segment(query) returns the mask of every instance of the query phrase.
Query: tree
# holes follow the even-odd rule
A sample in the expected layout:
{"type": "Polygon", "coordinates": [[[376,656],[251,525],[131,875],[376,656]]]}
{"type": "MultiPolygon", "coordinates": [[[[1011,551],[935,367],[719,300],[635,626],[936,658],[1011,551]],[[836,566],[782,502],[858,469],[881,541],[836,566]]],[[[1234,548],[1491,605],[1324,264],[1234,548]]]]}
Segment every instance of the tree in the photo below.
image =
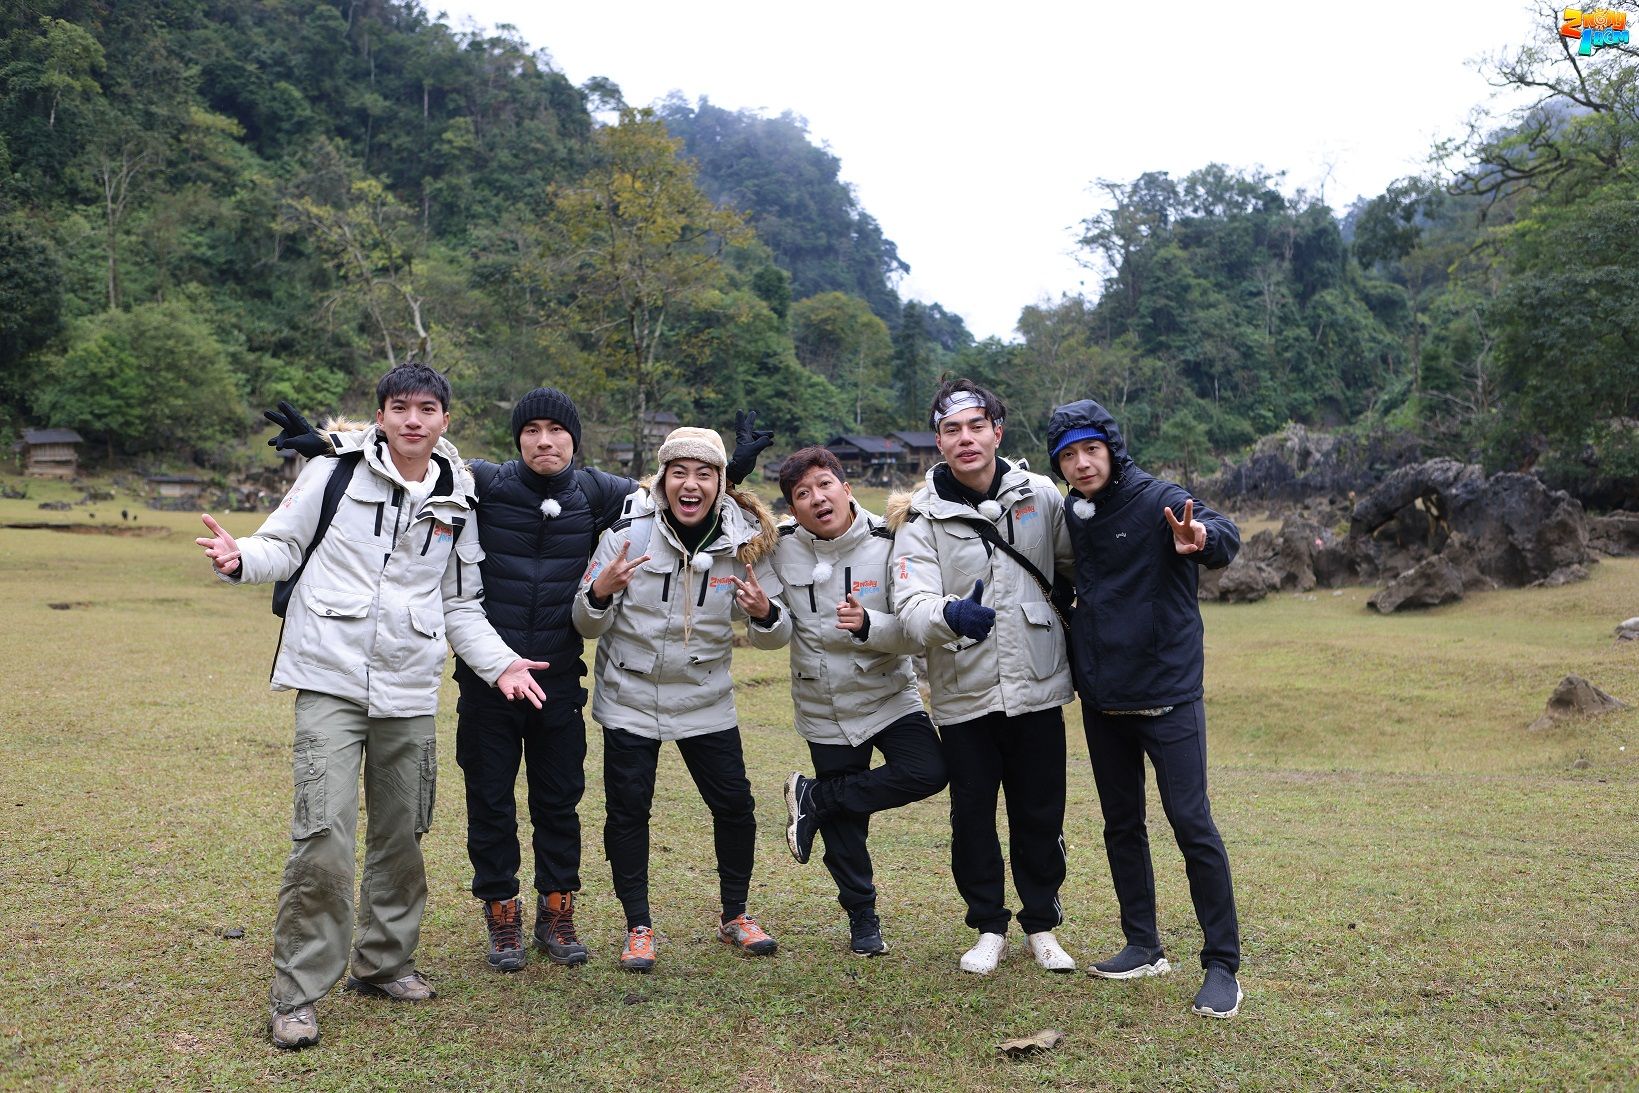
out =
{"type": "Polygon", "coordinates": [[[555,305],[549,323],[575,333],[604,365],[607,380],[630,415],[634,469],[645,463],[644,415],[657,407],[679,373],[669,352],[674,312],[699,300],[722,277],[722,248],[749,237],[740,215],[714,207],[696,184],[693,165],[679,155],[681,142],[671,137],[652,110],[623,107],[617,124],[599,128],[594,135],[595,164],[580,181],[554,190],[551,210],[542,227],[536,277],[555,305]]]}
{"type": "Polygon", "coordinates": [[[892,410],[889,395],[894,348],[888,326],[872,312],[864,300],[838,292],[826,292],[800,301],[792,308],[791,331],[798,362],[848,395],[851,406],[851,418],[854,429],[863,429],[868,416],[874,428],[888,424],[892,410]]]}

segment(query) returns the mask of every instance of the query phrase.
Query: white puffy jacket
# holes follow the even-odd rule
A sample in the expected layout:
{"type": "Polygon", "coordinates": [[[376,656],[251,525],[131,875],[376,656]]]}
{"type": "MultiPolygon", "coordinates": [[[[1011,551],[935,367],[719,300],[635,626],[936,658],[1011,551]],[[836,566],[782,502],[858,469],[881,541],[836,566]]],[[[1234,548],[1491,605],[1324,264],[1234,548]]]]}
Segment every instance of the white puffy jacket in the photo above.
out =
{"type": "MultiPolygon", "coordinates": [[[[390,460],[385,436],[374,426],[327,531],[297,583],[288,606],[272,676],[272,689],[313,690],[358,703],[374,717],[406,717],[436,713],[447,640],[466,663],[492,685],[516,657],[485,619],[478,563],[483,557],[472,500],[473,482],[453,445],[441,439],[431,460],[437,483],[417,512],[406,504],[406,484],[390,460]]],[[[316,528],[326,483],[340,461],[328,458],[311,460],[281,504],[256,533],[238,540],[242,565],[226,580],[259,583],[285,579],[296,571],[316,528]]]]}
{"type": "Polygon", "coordinates": [[[746,618],[737,603],[733,577],[743,577],[748,562],[772,601],[781,590],[769,560],[777,533],[770,516],[753,494],[727,491],[717,501],[722,532],[698,554],[708,568],[695,569],[667,522],[660,517],[661,496],[644,486],[627,497],[621,519],[603,533],[573,603],[574,627],[585,637],[598,639],[592,716],[601,725],[650,739],[673,740],[729,729],[738,724],[730,673],[734,618],[746,618]],[[592,582],[629,541],[628,560],[651,555],[605,608],[596,608],[589,599],[592,582]]]}
{"type": "MultiPolygon", "coordinates": [[[[962,722],[999,712],[1010,716],[1065,705],[1073,695],[1063,624],[1038,583],[1012,557],[986,543],[970,522],[984,519],[973,507],[938,496],[931,472],[912,496],[898,495],[889,502],[889,524],[895,535],[893,582],[894,608],[907,635],[927,649],[933,719],[940,725],[962,722]],[[978,578],[986,581],[982,602],[996,611],[995,627],[983,642],[958,637],[944,619],[945,604],[970,595],[978,578]]],[[[989,523],[1050,580],[1057,574],[1073,581],[1073,556],[1063,514],[1063,497],[1049,478],[1028,471],[1021,463],[1006,470],[996,500],[1000,513],[989,523]]]]}
{"type": "Polygon", "coordinates": [[[854,504],[854,518],[848,530],[833,540],[818,539],[795,523],[782,525],[773,563],[783,590],[781,616],[771,631],[750,630],[751,644],[768,649],[791,641],[791,683],[797,731],[811,743],[858,746],[896,720],[923,709],[909,655],[920,652],[922,646],[907,635],[893,612],[890,581],[894,540],[883,519],[854,504]],[[863,643],[837,627],[836,606],[850,590],[868,614],[869,626],[863,643]]]}

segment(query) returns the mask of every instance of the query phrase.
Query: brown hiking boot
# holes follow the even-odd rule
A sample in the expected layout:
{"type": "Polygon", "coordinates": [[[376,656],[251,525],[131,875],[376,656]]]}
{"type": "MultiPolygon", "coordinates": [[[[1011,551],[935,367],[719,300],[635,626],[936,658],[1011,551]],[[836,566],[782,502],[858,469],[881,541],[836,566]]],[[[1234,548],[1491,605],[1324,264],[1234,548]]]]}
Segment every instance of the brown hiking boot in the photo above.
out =
{"type": "Polygon", "coordinates": [[[522,900],[515,897],[509,900],[487,901],[483,905],[490,946],[486,958],[489,965],[497,971],[512,972],[522,970],[527,964],[527,955],[522,942],[522,900]]]}
{"type": "Polygon", "coordinates": [[[544,950],[551,962],[564,965],[578,965],[588,962],[589,953],[585,945],[579,941],[573,921],[574,894],[570,892],[554,892],[539,895],[537,903],[537,919],[534,929],[534,936],[537,946],[544,950]]]}

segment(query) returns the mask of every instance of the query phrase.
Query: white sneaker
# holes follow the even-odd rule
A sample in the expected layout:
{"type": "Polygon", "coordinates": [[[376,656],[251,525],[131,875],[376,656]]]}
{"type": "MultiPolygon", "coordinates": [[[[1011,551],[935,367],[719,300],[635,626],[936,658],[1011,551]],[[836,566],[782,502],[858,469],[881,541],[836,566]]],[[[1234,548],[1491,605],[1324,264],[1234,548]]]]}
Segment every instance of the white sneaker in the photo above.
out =
{"type": "Polygon", "coordinates": [[[979,975],[988,975],[996,969],[1000,961],[1007,955],[1008,943],[1005,935],[993,933],[981,933],[978,942],[961,957],[960,966],[963,971],[979,975]]]}
{"type": "Polygon", "coordinates": [[[1072,972],[1077,968],[1074,959],[1064,951],[1050,930],[1027,935],[1027,944],[1038,965],[1049,972],[1072,972]]]}

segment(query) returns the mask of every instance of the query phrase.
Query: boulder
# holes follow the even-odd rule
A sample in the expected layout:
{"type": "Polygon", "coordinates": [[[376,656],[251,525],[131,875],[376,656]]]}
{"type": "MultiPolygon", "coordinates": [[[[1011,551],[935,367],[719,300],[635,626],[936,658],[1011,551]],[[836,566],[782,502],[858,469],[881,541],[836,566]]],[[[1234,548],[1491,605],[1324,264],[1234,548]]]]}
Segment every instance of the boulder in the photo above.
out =
{"type": "Polygon", "coordinates": [[[1461,572],[1447,559],[1438,554],[1419,563],[1411,569],[1392,580],[1369,599],[1368,604],[1384,615],[1405,607],[1419,607],[1436,606],[1461,599],[1463,594],[1463,580],[1461,572]]]}
{"type": "Polygon", "coordinates": [[[1639,615],[1617,624],[1615,628],[1615,636],[1618,641],[1639,641],[1639,615]]]}
{"type": "Polygon", "coordinates": [[[1565,719],[1599,715],[1620,709],[1627,708],[1629,704],[1613,697],[1582,677],[1572,674],[1562,679],[1548,700],[1544,712],[1528,728],[1534,731],[1548,728],[1565,719]]]}
{"type": "Polygon", "coordinates": [[[1639,512],[1620,510],[1601,516],[1589,517],[1587,521],[1589,548],[1610,556],[1628,556],[1639,554],[1639,512]]]}

